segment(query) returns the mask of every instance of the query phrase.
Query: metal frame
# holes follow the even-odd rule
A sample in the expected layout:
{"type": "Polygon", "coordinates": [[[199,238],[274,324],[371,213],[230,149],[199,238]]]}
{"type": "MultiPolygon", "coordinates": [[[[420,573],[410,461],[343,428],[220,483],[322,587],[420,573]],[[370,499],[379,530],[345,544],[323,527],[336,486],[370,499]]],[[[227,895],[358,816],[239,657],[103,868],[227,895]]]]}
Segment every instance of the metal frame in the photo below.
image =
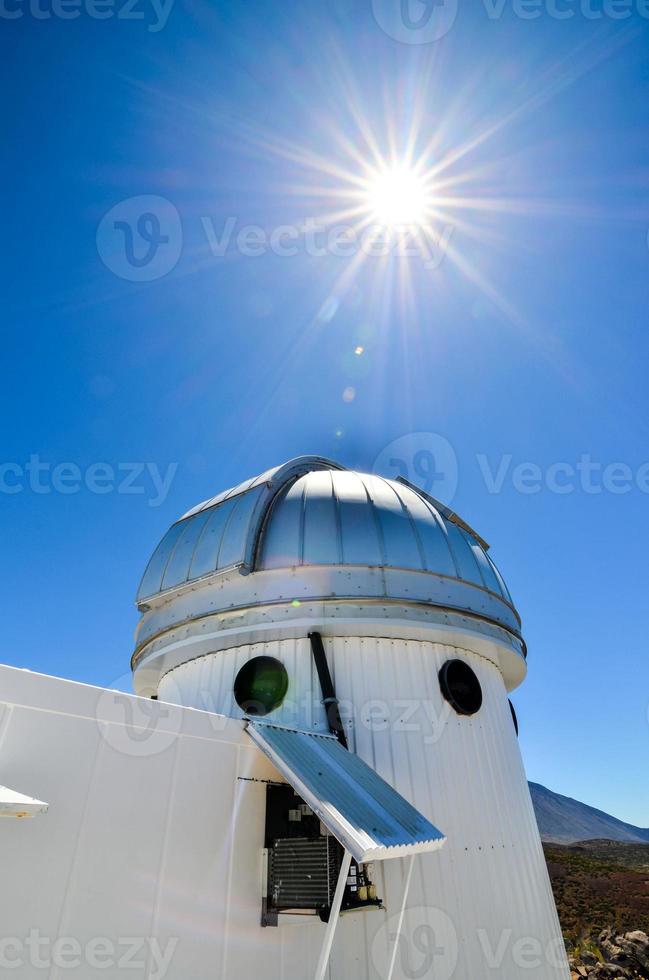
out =
{"type": "MultiPolygon", "coordinates": [[[[324,980],[330,957],[336,928],[340,915],[341,906],[352,857],[349,851],[345,850],[332,906],[315,975],[313,980],[324,980]]],[[[394,972],[399,944],[414,867],[415,855],[408,857],[406,876],[400,908],[398,922],[386,980],[392,980],[394,972]]]]}
{"type": "Polygon", "coordinates": [[[331,952],[336,927],[340,914],[341,905],[352,858],[351,852],[345,850],[339,874],[333,901],[318,964],[315,975],[314,980],[324,980],[331,952]]]}
{"type": "Polygon", "coordinates": [[[408,860],[405,883],[400,910],[398,924],[395,937],[394,945],[391,956],[390,964],[386,980],[392,980],[395,966],[399,943],[399,939],[401,934],[406,907],[407,900],[410,888],[414,863],[414,854],[408,860]]]}

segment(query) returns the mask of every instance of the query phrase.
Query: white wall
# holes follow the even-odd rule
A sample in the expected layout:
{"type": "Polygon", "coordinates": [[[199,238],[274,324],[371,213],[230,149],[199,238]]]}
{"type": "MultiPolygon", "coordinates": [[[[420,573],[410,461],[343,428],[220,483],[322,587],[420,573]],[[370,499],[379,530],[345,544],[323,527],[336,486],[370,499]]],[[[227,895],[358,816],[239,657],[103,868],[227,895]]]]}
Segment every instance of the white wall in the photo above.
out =
{"type": "MultiPolygon", "coordinates": [[[[318,920],[287,922],[279,928],[260,928],[260,852],[263,842],[265,785],[247,779],[277,778],[275,771],[248,739],[239,721],[0,666],[0,783],[50,803],[49,813],[27,820],[0,820],[2,871],[0,898],[0,974],[25,978],[153,978],[173,980],[307,980],[312,975],[325,928],[318,920]],[[127,970],[122,960],[130,950],[139,967],[127,970]],[[156,969],[159,955],[171,955],[165,970],[156,969]]],[[[429,700],[438,714],[442,709],[435,673],[443,658],[457,652],[430,644],[370,640],[327,641],[340,695],[366,707],[372,697],[387,702],[388,723],[354,724],[352,746],[443,830],[450,840],[442,851],[417,860],[408,920],[410,941],[395,977],[413,979],[426,967],[433,926],[439,951],[424,975],[461,980],[567,977],[567,973],[549,967],[523,968],[512,959],[513,943],[526,936],[544,945],[557,935],[557,924],[502,680],[496,667],[469,653],[486,695],[484,707],[472,720],[453,716],[439,729],[400,731],[397,700],[429,700]],[[495,946],[505,928],[503,963],[489,969],[477,930],[482,927],[495,946]]],[[[402,863],[397,861],[378,882],[388,910],[344,916],[334,946],[331,980],[375,980],[384,976],[391,916],[398,908],[402,863]]],[[[300,659],[300,650],[288,649],[281,655],[300,659]]]]}
{"type": "MultiPolygon", "coordinates": [[[[503,679],[494,663],[468,650],[437,643],[383,638],[325,637],[324,640],[351,747],[447,835],[448,841],[442,851],[419,859],[409,905],[443,912],[423,911],[412,916],[411,927],[423,947],[433,934],[424,928],[427,922],[449,932],[447,953],[436,958],[439,975],[453,962],[452,936],[458,936],[457,977],[534,978],[568,976],[561,959],[562,945],[553,899],[503,679]],[[457,716],[441,695],[437,675],[445,659],[464,658],[479,676],[484,698],[481,710],[471,718],[457,716]]],[[[161,682],[159,695],[188,704],[212,705],[220,713],[241,715],[232,697],[234,679],[240,666],[251,657],[263,654],[278,657],[285,665],[291,681],[285,705],[268,717],[286,725],[327,730],[308,638],[245,646],[196,660],[172,671],[161,682]]],[[[377,913],[343,919],[342,933],[349,932],[350,943],[361,932],[369,949],[375,932],[387,950],[377,913]]],[[[390,911],[398,908],[402,867],[388,865],[381,891],[390,911]]],[[[345,944],[336,945],[334,976],[374,977],[372,963],[358,962],[355,974],[344,973],[345,944]]],[[[426,953],[417,954],[415,942],[409,967],[414,976],[427,963],[426,953]]],[[[394,975],[408,977],[405,958],[403,971],[394,975]]]]}
{"type": "MultiPolygon", "coordinates": [[[[0,821],[2,872],[0,899],[0,975],[57,980],[67,977],[141,978],[166,976],[170,980],[225,976],[226,946],[240,931],[238,899],[227,903],[229,889],[240,890],[231,880],[234,838],[243,842],[237,861],[241,881],[247,885],[256,878],[263,813],[259,805],[246,806],[257,784],[239,782],[237,776],[248,772],[267,777],[273,770],[248,742],[240,723],[1,666],[0,671],[0,781],[50,803],[49,813],[30,819],[0,821]],[[151,939],[173,954],[165,975],[145,953],[151,939]],[[56,962],[55,940],[70,939],[81,947],[80,957],[67,945],[67,962],[81,960],[77,968],[56,962]],[[129,948],[128,937],[139,944],[134,958],[141,968],[128,970],[122,960],[129,948]],[[32,929],[43,940],[38,959],[28,944],[32,929]],[[22,965],[10,970],[7,961],[19,959],[22,965]],[[95,966],[95,960],[110,964],[107,968],[95,966]]],[[[247,927],[253,930],[259,903],[250,891],[247,927]]]]}

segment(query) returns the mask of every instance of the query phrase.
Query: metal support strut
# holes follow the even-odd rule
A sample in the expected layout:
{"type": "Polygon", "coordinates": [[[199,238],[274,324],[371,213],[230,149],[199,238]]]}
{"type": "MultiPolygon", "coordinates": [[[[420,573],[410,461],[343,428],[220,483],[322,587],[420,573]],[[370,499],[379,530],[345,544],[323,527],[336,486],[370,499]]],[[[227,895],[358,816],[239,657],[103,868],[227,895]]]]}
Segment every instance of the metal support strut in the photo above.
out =
{"type": "Polygon", "coordinates": [[[415,855],[411,855],[408,859],[405,882],[398,922],[396,933],[394,939],[394,945],[392,951],[390,965],[386,980],[392,980],[396,961],[406,907],[407,899],[410,887],[414,863],[415,855]]]}
{"type": "Polygon", "coordinates": [[[318,964],[314,980],[324,980],[326,973],[334,937],[336,927],[338,920],[352,857],[351,853],[345,850],[332,905],[318,964]]]}
{"type": "Polygon", "coordinates": [[[308,634],[312,652],[319,679],[323,697],[321,702],[324,706],[331,733],[335,735],[342,746],[347,749],[348,745],[339,711],[339,706],[324,649],[322,638],[320,632],[312,632],[308,634]]]}

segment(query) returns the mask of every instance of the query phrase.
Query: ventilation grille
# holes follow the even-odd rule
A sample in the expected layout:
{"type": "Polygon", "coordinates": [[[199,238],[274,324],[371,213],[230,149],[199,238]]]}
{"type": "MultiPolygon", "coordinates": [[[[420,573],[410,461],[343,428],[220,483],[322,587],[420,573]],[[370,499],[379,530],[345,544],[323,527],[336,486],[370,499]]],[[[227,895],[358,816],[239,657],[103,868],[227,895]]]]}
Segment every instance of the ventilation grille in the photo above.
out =
{"type": "Polygon", "coordinates": [[[340,844],[328,836],[315,839],[299,838],[282,838],[275,840],[270,855],[269,878],[269,894],[275,909],[313,909],[328,908],[332,902],[340,865],[340,844]]]}

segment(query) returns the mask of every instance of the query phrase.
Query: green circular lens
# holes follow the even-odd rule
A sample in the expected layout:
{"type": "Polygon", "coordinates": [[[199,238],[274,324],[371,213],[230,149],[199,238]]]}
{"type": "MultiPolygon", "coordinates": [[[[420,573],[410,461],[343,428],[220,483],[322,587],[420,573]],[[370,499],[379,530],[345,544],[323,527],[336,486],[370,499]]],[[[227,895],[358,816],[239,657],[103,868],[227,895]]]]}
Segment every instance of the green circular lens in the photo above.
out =
{"type": "Polygon", "coordinates": [[[266,656],[260,656],[249,660],[239,671],[234,682],[234,697],[240,708],[248,715],[266,715],[280,706],[288,690],[288,675],[284,666],[279,660],[266,656]]]}

